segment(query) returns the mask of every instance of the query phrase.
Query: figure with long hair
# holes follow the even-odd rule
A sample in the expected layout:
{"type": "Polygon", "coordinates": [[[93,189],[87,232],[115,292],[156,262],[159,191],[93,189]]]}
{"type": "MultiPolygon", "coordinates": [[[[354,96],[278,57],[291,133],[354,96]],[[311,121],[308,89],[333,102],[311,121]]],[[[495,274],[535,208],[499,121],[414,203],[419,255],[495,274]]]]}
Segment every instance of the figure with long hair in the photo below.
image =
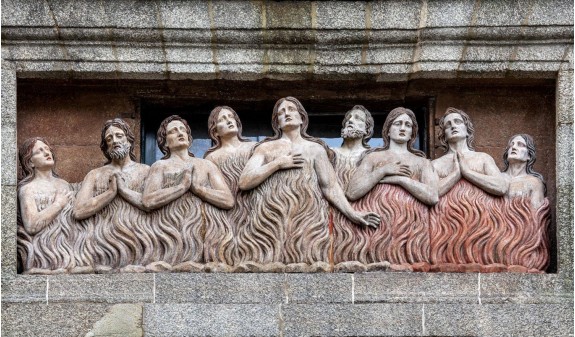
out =
{"type": "Polygon", "coordinates": [[[542,175],[533,169],[536,159],[536,148],[533,138],[526,134],[518,134],[511,137],[503,155],[504,168],[502,173],[509,184],[509,188],[505,196],[504,216],[505,220],[496,253],[503,258],[502,263],[511,266],[518,271],[544,271],[549,263],[548,229],[550,222],[549,200],[545,197],[546,189],[542,175]]]}
{"type": "Polygon", "coordinates": [[[432,163],[439,177],[439,203],[432,209],[430,225],[431,229],[431,262],[444,271],[462,270],[467,271],[480,271],[485,266],[498,263],[497,257],[494,253],[494,240],[489,241],[495,234],[497,226],[502,220],[501,207],[502,197],[508,191],[508,184],[500,172],[492,157],[485,153],[473,151],[474,129],[471,119],[464,111],[449,107],[439,122],[440,129],[439,140],[446,152],[443,156],[433,161],[432,163]]]}
{"type": "Polygon", "coordinates": [[[148,208],[155,211],[151,214],[153,223],[161,244],[160,257],[154,268],[158,270],[173,269],[180,271],[188,271],[201,269],[201,265],[204,261],[203,256],[204,224],[202,218],[203,202],[222,209],[231,209],[234,205],[234,199],[219,169],[210,161],[196,157],[188,150],[192,141],[191,130],[186,120],[176,115],[164,119],[157,133],[158,146],[165,156],[152,165],[145,186],[143,196],[143,204],[148,208]]]}
{"type": "Polygon", "coordinates": [[[400,107],[392,110],[388,115],[382,129],[383,147],[371,149],[363,155],[348,185],[346,193],[349,200],[357,201],[354,206],[360,209],[373,209],[383,215],[381,224],[377,230],[365,231],[359,234],[366,237],[366,249],[354,258],[364,263],[373,263],[388,262],[394,265],[403,265],[407,268],[415,266],[418,268],[429,263],[429,245],[428,226],[429,212],[427,206],[435,205],[438,201],[438,178],[429,160],[425,159],[425,154],[413,147],[417,134],[418,126],[415,114],[409,109],[400,107]]]}
{"type": "Polygon", "coordinates": [[[74,215],[76,219],[81,220],[81,226],[85,227],[76,244],[82,246],[76,251],[94,256],[94,267],[97,272],[102,273],[114,271],[118,269],[123,272],[141,272],[146,271],[144,265],[151,262],[154,246],[150,241],[154,239],[146,232],[147,222],[145,214],[147,210],[142,201],[143,184],[150,167],[144,164],[137,163],[134,151],[135,137],[129,125],[119,117],[111,120],[106,121],[102,129],[100,147],[106,159],[106,163],[101,167],[91,170],[84,179],[74,205],[74,215]]]}
{"type": "Polygon", "coordinates": [[[208,129],[213,145],[205,154],[205,158],[219,167],[227,184],[236,200],[234,208],[227,211],[212,207],[206,209],[207,216],[206,233],[204,244],[204,257],[207,262],[221,262],[231,265],[238,265],[244,261],[253,261],[258,251],[247,238],[250,236],[248,222],[252,206],[249,197],[249,193],[239,190],[238,185],[239,178],[249,157],[255,142],[250,141],[242,136],[242,124],[236,112],[228,106],[218,106],[212,110],[208,119],[208,129]]]}
{"type": "Polygon", "coordinates": [[[54,172],[55,158],[53,150],[45,139],[40,137],[26,139],[19,150],[19,158],[23,176],[18,185],[19,215],[19,223],[17,233],[17,249],[22,269],[25,273],[36,274],[51,274],[64,273],[76,266],[71,245],[74,223],[71,217],[71,203],[73,199],[73,192],[71,186],[64,180],[58,177],[54,172]]]}
{"type": "Polygon", "coordinates": [[[309,267],[321,270],[329,270],[330,239],[328,221],[328,201],[353,222],[361,226],[378,226],[380,219],[376,213],[355,211],[348,202],[339,184],[333,166],[334,154],[323,141],[307,135],[308,115],[301,103],[293,97],[286,97],[277,101],[273,109],[272,120],[273,136],[258,143],[255,148],[239,179],[239,188],[243,190],[253,190],[255,208],[251,222],[254,240],[260,247],[262,259],[258,263],[275,263],[292,264],[295,271],[307,271],[309,267]]]}

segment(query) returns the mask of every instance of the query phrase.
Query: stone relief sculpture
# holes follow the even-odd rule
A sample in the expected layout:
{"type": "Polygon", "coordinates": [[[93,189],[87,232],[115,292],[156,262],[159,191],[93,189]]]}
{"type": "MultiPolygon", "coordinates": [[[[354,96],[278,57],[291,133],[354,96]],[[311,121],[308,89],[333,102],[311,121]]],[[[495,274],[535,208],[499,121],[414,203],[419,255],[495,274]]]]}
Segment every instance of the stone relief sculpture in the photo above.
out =
{"type": "Polygon", "coordinates": [[[55,157],[52,149],[47,141],[39,136],[24,141],[19,151],[19,158],[23,176],[18,185],[18,195],[20,210],[18,231],[17,229],[18,252],[22,269],[27,273],[34,274],[53,274],[64,273],[75,267],[73,248],[70,244],[75,225],[71,216],[73,195],[72,187],[54,173],[55,157]]]}
{"type": "Polygon", "coordinates": [[[539,272],[546,269],[549,263],[549,252],[547,231],[551,220],[548,200],[545,196],[546,190],[542,175],[534,171],[533,167],[536,160],[536,148],[532,137],[526,134],[513,135],[509,140],[508,145],[503,155],[504,169],[504,176],[510,186],[505,196],[504,213],[504,230],[500,234],[501,239],[496,251],[503,259],[502,263],[509,266],[510,270],[519,271],[539,272]]]}
{"type": "MultiPolygon", "coordinates": [[[[430,222],[431,236],[431,261],[440,271],[476,271],[485,270],[486,266],[500,263],[495,254],[494,249],[499,239],[494,235],[498,224],[503,222],[501,198],[508,190],[508,184],[490,156],[484,153],[474,151],[473,145],[474,135],[474,128],[470,118],[464,111],[449,107],[439,122],[440,128],[439,140],[446,150],[446,154],[431,162],[439,176],[439,203],[432,209],[430,222]]],[[[502,266],[491,266],[498,269],[502,266]]]]}
{"type": "Polygon", "coordinates": [[[206,152],[205,158],[220,168],[226,183],[235,199],[235,206],[228,211],[212,208],[213,214],[206,214],[206,233],[204,245],[204,255],[206,262],[221,262],[231,266],[240,264],[241,262],[261,260],[259,249],[253,245],[249,231],[250,227],[248,223],[252,207],[252,203],[248,192],[241,191],[238,187],[239,178],[248,160],[255,142],[250,141],[242,136],[242,124],[237,114],[232,108],[225,106],[218,106],[212,110],[208,119],[208,131],[214,145],[206,152]]]}
{"type": "Polygon", "coordinates": [[[352,209],[337,181],[337,177],[332,166],[333,153],[322,141],[307,134],[308,120],[307,112],[299,101],[291,96],[277,100],[273,110],[272,119],[273,136],[257,144],[239,179],[239,187],[243,190],[253,190],[254,206],[251,222],[253,242],[260,247],[262,260],[256,262],[264,264],[274,263],[292,264],[287,271],[306,270],[311,264],[313,269],[330,270],[329,257],[330,243],[327,200],[329,201],[352,221],[361,226],[377,226],[380,219],[377,214],[359,212],[352,209]]]}
{"type": "Polygon", "coordinates": [[[150,231],[145,231],[147,220],[144,213],[147,209],[143,204],[142,199],[143,183],[150,168],[146,165],[135,162],[134,146],[135,138],[128,124],[121,119],[117,118],[106,122],[102,130],[100,147],[107,160],[106,164],[89,172],[85,177],[76,199],[73,212],[75,218],[81,221],[79,235],[76,242],[83,257],[82,261],[93,259],[94,268],[99,272],[107,272],[120,268],[124,271],[144,271],[145,267],[140,264],[153,260],[153,247],[148,243],[155,239],[150,231]]]}
{"type": "Polygon", "coordinates": [[[185,119],[175,115],[167,118],[162,122],[157,133],[158,146],[164,155],[162,159],[152,165],[144,187],[143,204],[151,210],[156,210],[150,214],[152,224],[159,241],[157,261],[151,267],[155,271],[160,270],[197,271],[202,269],[203,255],[204,251],[203,244],[205,228],[202,218],[202,208],[214,206],[223,209],[231,209],[234,204],[234,199],[219,170],[213,163],[207,160],[195,157],[188,149],[192,141],[191,130],[185,119]]]}
{"type": "MultiPolygon", "coordinates": [[[[384,142],[384,147],[371,149],[364,153],[347,187],[346,195],[351,201],[360,200],[353,204],[358,209],[372,209],[382,215],[382,224],[375,230],[356,231],[356,235],[361,237],[360,242],[365,242],[364,247],[355,258],[362,264],[387,262],[395,269],[425,269],[429,264],[428,205],[435,205],[438,200],[437,186],[439,181],[430,162],[426,159],[424,153],[412,147],[417,135],[418,126],[415,115],[411,110],[402,107],[391,110],[383,126],[382,135],[384,142]]],[[[341,256],[333,260],[345,260],[341,256]]]]}
{"type": "Polygon", "coordinates": [[[373,133],[373,119],[364,107],[357,105],[347,113],[342,124],[343,147],[331,151],[322,141],[307,134],[308,116],[302,104],[291,96],[276,101],[272,116],[274,135],[256,144],[242,137],[242,124],[236,112],[228,106],[218,106],[209,114],[208,127],[213,144],[202,160],[188,151],[193,138],[188,123],[178,116],[170,116],[162,122],[157,133],[158,146],[165,156],[150,167],[135,162],[133,134],[125,120],[117,119],[106,121],[102,130],[100,147],[108,162],[89,172],[81,184],[69,184],[54,173],[55,157],[47,140],[38,137],[25,140],[18,153],[23,175],[18,185],[18,257],[21,271],[30,274],[135,272],[177,271],[182,272],[288,272],[404,270],[410,271],[543,272],[549,264],[548,228],[552,220],[543,177],[533,169],[536,158],[535,144],[531,136],[522,134],[512,136],[503,155],[504,170],[500,172],[491,156],[473,150],[474,128],[468,114],[450,107],[441,119],[439,139],[446,150],[445,155],[431,162],[413,146],[419,129],[414,113],[405,108],[392,109],[381,130],[385,146],[371,149],[366,143],[373,133]]]}

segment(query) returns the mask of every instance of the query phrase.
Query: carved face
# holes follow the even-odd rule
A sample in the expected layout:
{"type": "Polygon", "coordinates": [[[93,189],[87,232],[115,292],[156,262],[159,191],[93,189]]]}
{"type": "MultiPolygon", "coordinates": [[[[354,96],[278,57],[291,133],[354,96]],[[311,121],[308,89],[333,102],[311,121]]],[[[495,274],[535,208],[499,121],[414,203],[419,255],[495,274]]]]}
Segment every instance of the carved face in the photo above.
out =
{"type": "Polygon", "coordinates": [[[467,127],[465,125],[464,121],[462,117],[459,113],[451,113],[445,117],[443,126],[446,140],[449,141],[453,141],[462,139],[466,139],[468,135],[467,127]]]}
{"type": "Polygon", "coordinates": [[[367,116],[363,111],[359,110],[353,110],[349,115],[349,119],[347,120],[341,133],[342,138],[362,138],[366,133],[366,126],[367,116]]]}
{"type": "Polygon", "coordinates": [[[36,141],[32,151],[32,157],[30,158],[31,166],[37,169],[48,168],[52,168],[54,164],[54,161],[52,153],[47,145],[41,141],[36,141]]]}
{"type": "Polygon", "coordinates": [[[110,126],[106,131],[105,136],[105,140],[107,145],[107,149],[109,156],[113,159],[122,159],[129,155],[131,145],[123,130],[119,128],[114,126],[110,126]]]}
{"type": "Polygon", "coordinates": [[[166,145],[171,151],[175,149],[182,149],[182,148],[186,149],[190,146],[190,142],[188,138],[187,131],[185,125],[181,121],[175,120],[167,124],[166,131],[166,145]]]}
{"type": "Polygon", "coordinates": [[[223,109],[219,112],[216,127],[217,133],[219,137],[231,134],[237,135],[238,131],[237,123],[234,115],[229,109],[223,109]]]}
{"type": "Polygon", "coordinates": [[[278,120],[280,129],[284,130],[285,129],[292,129],[301,126],[303,122],[300,114],[295,104],[285,99],[280,105],[278,109],[278,120]]]}
{"type": "Polygon", "coordinates": [[[408,142],[411,138],[413,131],[413,126],[411,118],[406,114],[402,114],[396,118],[392,123],[389,130],[389,135],[390,139],[396,143],[402,144],[408,142]]]}
{"type": "Polygon", "coordinates": [[[508,158],[509,162],[526,162],[530,159],[529,157],[527,145],[525,139],[520,136],[516,136],[510,141],[509,145],[508,154],[508,158]]]}

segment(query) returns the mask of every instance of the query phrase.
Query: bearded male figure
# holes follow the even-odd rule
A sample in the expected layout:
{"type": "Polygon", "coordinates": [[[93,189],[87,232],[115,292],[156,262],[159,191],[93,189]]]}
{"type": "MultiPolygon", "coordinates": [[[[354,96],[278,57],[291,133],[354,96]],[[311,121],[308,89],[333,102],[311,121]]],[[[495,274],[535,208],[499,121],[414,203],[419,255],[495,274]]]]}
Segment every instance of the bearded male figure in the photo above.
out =
{"type": "Polygon", "coordinates": [[[308,267],[320,270],[329,270],[329,260],[330,240],[328,222],[328,200],[354,223],[363,226],[377,226],[380,220],[378,214],[357,212],[352,209],[337,181],[337,177],[332,166],[333,152],[320,140],[307,135],[308,118],[307,113],[300,102],[291,96],[276,101],[272,116],[272,125],[275,135],[257,144],[239,179],[239,188],[243,190],[252,190],[255,207],[251,221],[253,237],[264,254],[260,263],[270,263],[277,262],[294,265],[288,267],[288,271],[308,271],[308,267]]]}
{"type": "Polygon", "coordinates": [[[106,272],[119,268],[123,271],[133,271],[140,272],[146,269],[141,265],[149,261],[153,246],[145,243],[151,239],[143,228],[147,226],[145,212],[146,208],[142,202],[142,195],[145,179],[148,173],[149,166],[135,162],[134,145],[135,138],[129,126],[124,120],[117,118],[106,122],[102,130],[100,147],[107,161],[103,167],[94,169],[87,174],[83,181],[74,205],[73,214],[77,220],[82,220],[80,229],[76,244],[78,254],[92,256],[96,272],[106,272]]]}

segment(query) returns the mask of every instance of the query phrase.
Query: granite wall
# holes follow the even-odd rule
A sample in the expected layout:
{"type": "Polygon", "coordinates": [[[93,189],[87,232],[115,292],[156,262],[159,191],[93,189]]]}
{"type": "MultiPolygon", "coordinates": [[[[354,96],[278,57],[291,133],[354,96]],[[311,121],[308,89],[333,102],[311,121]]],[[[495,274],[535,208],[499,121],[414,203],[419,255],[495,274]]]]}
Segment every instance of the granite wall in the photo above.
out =
{"type": "MultiPolygon", "coordinates": [[[[525,0],[509,1],[452,0],[341,2],[237,1],[57,1],[7,0],[2,2],[2,151],[1,197],[2,211],[2,334],[9,336],[87,336],[258,335],[302,336],[307,335],[505,335],[562,336],[573,334],[573,7],[572,1],[525,0]],[[175,95],[185,87],[233,87],[238,80],[263,88],[273,80],[292,90],[277,91],[300,97],[318,89],[358,84],[374,89],[382,99],[417,93],[436,96],[436,112],[451,104],[469,110],[484,130],[494,130],[494,140],[529,125],[544,152],[538,168],[547,175],[556,201],[556,271],[542,275],[520,274],[387,273],[343,274],[142,274],[33,276],[16,274],[16,144],[37,129],[57,134],[62,159],[82,147],[89,154],[82,159],[82,171],[101,163],[94,125],[120,113],[138,127],[137,95],[153,95],[158,86],[175,95]],[[100,81],[106,85],[77,89],[77,85],[100,81]],[[63,124],[50,125],[54,118],[63,124]],[[52,91],[44,89],[57,82],[52,91]]],[[[490,142],[491,133],[479,131],[479,149],[499,158],[501,144],[490,142]]],[[[70,181],[78,181],[84,174],[62,166],[70,181]]],[[[375,96],[368,90],[355,98],[375,96]]]]}

